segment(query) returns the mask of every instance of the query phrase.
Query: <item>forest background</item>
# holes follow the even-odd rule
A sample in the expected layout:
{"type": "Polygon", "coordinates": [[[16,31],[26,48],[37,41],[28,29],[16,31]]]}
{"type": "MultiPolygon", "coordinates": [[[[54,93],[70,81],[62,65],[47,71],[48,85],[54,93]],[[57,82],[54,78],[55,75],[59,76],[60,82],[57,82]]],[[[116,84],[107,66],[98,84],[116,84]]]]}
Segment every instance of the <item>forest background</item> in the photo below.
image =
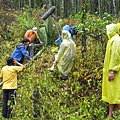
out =
{"type": "MultiPolygon", "coordinates": [[[[120,22],[119,16],[120,2],[119,0],[0,0],[0,70],[6,63],[6,58],[10,56],[17,44],[19,44],[24,37],[24,33],[29,29],[35,26],[38,28],[38,33],[41,39],[45,44],[41,47],[37,47],[35,50],[35,54],[39,53],[37,59],[27,65],[27,69],[22,72],[18,74],[18,88],[16,100],[16,104],[13,111],[13,120],[34,120],[33,114],[34,110],[36,112],[38,120],[103,120],[107,116],[108,110],[108,104],[101,101],[102,71],[107,41],[105,26],[111,23],[116,23],[120,22]],[[76,25],[78,33],[74,36],[77,47],[77,52],[76,54],[73,68],[70,74],[69,80],[64,84],[60,79],[60,74],[57,67],[53,73],[49,72],[48,69],[52,64],[53,56],[57,53],[59,46],[55,44],[55,40],[59,37],[54,23],[55,22],[61,32],[63,25],[76,25]],[[57,6],[54,15],[54,21],[51,16],[47,20],[43,21],[41,17],[51,6],[57,6]],[[37,99],[33,98],[33,92],[35,91],[39,92],[37,99]],[[33,109],[34,104],[35,108],[33,109]]],[[[114,119],[120,119],[119,111],[114,111],[114,119]]],[[[0,107],[2,103],[2,88],[0,91],[0,100],[1,98],[0,107]]],[[[25,64],[29,62],[26,58],[25,64]]],[[[2,119],[1,112],[0,117],[2,119]]]]}

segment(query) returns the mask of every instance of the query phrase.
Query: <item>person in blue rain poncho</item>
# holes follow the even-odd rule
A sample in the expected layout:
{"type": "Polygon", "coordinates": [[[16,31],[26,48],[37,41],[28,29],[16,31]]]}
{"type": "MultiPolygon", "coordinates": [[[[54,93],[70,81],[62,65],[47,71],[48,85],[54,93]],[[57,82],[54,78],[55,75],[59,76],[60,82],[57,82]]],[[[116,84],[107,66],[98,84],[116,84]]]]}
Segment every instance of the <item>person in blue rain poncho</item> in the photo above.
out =
{"type": "Polygon", "coordinates": [[[116,105],[117,105],[118,109],[120,109],[120,38],[119,34],[120,30],[120,25],[119,23],[117,24],[110,24],[106,26],[107,33],[108,39],[109,39],[107,44],[105,57],[104,62],[103,72],[102,89],[102,100],[108,103],[109,103],[109,112],[107,118],[112,118],[113,116],[113,111],[116,105]]]}
{"type": "MultiPolygon", "coordinates": [[[[72,26],[66,25],[61,29],[64,30],[68,31],[71,35],[70,39],[73,41],[74,41],[74,39],[73,35],[76,35],[77,33],[76,26],[72,26]]],[[[60,45],[62,41],[62,36],[60,35],[58,39],[55,41],[57,45],[60,45]]]]}
{"type": "Polygon", "coordinates": [[[58,52],[55,56],[55,61],[54,59],[53,66],[48,70],[54,70],[54,66],[58,65],[57,66],[59,70],[62,74],[61,80],[66,80],[68,79],[68,75],[72,68],[75,54],[76,54],[76,46],[75,41],[74,43],[71,39],[70,41],[71,34],[66,30],[62,30],[62,41],[60,45],[59,51],[58,52]]]}

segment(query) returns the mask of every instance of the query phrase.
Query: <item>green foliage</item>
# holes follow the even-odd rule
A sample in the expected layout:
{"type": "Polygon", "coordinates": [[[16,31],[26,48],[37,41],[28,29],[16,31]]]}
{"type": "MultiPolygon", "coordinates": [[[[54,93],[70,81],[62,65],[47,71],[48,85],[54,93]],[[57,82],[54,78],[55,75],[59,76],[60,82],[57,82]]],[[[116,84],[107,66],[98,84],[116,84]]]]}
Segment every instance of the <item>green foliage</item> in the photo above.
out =
{"type": "MultiPolygon", "coordinates": [[[[52,64],[52,60],[54,56],[58,50],[58,46],[54,46],[53,42],[57,35],[53,21],[51,18],[48,20],[44,21],[37,19],[38,17],[39,10],[34,10],[33,13],[26,11],[22,17],[22,13],[17,17],[17,21],[14,21],[9,25],[10,29],[14,34],[10,41],[0,41],[1,44],[0,49],[1,50],[0,57],[0,69],[5,65],[5,58],[10,56],[15,46],[21,39],[24,35],[25,29],[34,26],[32,25],[38,26],[38,34],[40,35],[41,39],[44,43],[44,46],[42,50],[38,52],[38,59],[34,60],[31,64],[28,64],[26,69],[18,74],[18,89],[16,101],[17,103],[14,108],[13,120],[33,120],[33,112],[32,101],[33,103],[32,95],[33,91],[38,90],[40,96],[37,100],[37,104],[36,109],[38,109],[40,116],[36,119],[43,120],[103,120],[107,115],[108,110],[108,105],[101,100],[102,75],[102,71],[106,45],[107,41],[105,34],[105,25],[111,22],[111,18],[106,21],[98,16],[87,14],[84,24],[81,22],[81,18],[78,13],[78,15],[74,16],[76,18],[70,18],[71,22],[75,25],[77,25],[77,29],[79,30],[78,35],[75,36],[76,41],[75,42],[77,46],[77,52],[75,58],[74,64],[72,70],[69,75],[69,79],[64,84],[60,79],[61,75],[56,66],[54,73],[47,70],[52,64]],[[81,43],[82,33],[82,27],[84,27],[87,40],[86,42],[87,50],[84,54],[83,58],[81,50],[82,52],[83,47],[81,43]],[[27,21],[31,22],[28,25],[27,21]],[[75,20],[78,21],[75,24],[75,20]]],[[[114,113],[114,117],[118,118],[119,110],[118,113],[114,113]]],[[[63,21],[59,21],[61,25],[65,24],[63,19],[63,21]]],[[[2,97],[2,90],[0,90],[0,93],[2,97]]],[[[1,113],[0,118],[2,118],[1,113]]]]}
{"type": "Polygon", "coordinates": [[[12,32],[10,28],[11,26],[11,22],[15,20],[15,18],[10,15],[12,14],[8,14],[15,11],[9,9],[4,11],[2,10],[0,10],[0,17],[1,15],[0,22],[0,40],[11,40],[13,35],[13,30],[12,32]]]}
{"type": "Polygon", "coordinates": [[[120,118],[120,110],[117,110],[113,112],[113,115],[114,119],[112,120],[119,120],[120,118]]]}
{"type": "Polygon", "coordinates": [[[85,18],[83,20],[83,12],[79,13],[78,12],[75,16],[70,16],[70,20],[71,19],[74,17],[74,19],[78,20],[78,22],[76,26],[77,26],[78,34],[86,34],[87,40],[91,39],[91,38],[95,40],[100,41],[98,40],[102,41],[102,45],[105,41],[106,44],[106,26],[107,24],[111,24],[111,21],[115,21],[113,22],[116,23],[119,21],[117,19],[113,19],[115,18],[111,15],[107,13],[105,13],[101,16],[97,15],[97,12],[94,16],[92,13],[92,15],[88,13],[85,14],[85,18]],[[105,40],[103,39],[104,37],[105,39],[105,40]]]}
{"type": "Polygon", "coordinates": [[[34,17],[33,19],[31,12],[33,11],[28,11],[30,12],[26,11],[22,13],[21,16],[20,16],[13,14],[13,15],[17,20],[19,24],[20,24],[23,31],[25,31],[32,28],[34,25],[34,21],[35,23],[34,17]]]}
{"type": "Polygon", "coordinates": [[[48,44],[49,45],[53,45],[56,37],[57,36],[55,30],[56,32],[56,27],[54,21],[55,20],[51,17],[48,17],[50,18],[46,18],[48,19],[44,21],[43,25],[45,28],[47,34],[48,42],[47,40],[48,44]]]}
{"type": "Polygon", "coordinates": [[[12,30],[13,28],[14,34],[14,38],[22,38],[20,37],[24,38],[24,36],[25,32],[29,29],[32,29],[35,25],[35,19],[32,13],[32,9],[24,9],[24,11],[23,12],[19,12],[16,14],[12,14],[16,19],[17,24],[18,22],[17,27],[15,23],[14,22],[12,26],[13,26],[12,30]]]}
{"type": "Polygon", "coordinates": [[[37,32],[41,35],[40,36],[40,37],[43,42],[45,47],[47,46],[47,43],[48,39],[45,27],[41,27],[40,29],[41,30],[37,32]],[[39,32],[40,32],[41,33],[39,33],[39,32]]]}

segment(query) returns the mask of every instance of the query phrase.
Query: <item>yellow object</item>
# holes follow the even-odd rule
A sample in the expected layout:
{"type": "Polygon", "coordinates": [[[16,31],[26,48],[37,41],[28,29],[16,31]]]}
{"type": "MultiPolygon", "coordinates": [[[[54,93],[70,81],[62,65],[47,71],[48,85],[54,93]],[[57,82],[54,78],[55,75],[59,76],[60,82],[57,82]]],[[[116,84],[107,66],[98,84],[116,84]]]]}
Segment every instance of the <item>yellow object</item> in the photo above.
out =
{"type": "Polygon", "coordinates": [[[104,62],[103,73],[102,90],[102,100],[109,103],[110,104],[120,104],[120,39],[119,35],[120,25],[118,24],[111,24],[106,26],[108,38],[109,38],[106,49],[105,59],[104,62]],[[110,71],[114,71],[114,80],[110,81],[108,81],[108,75],[110,71]]]}
{"type": "Polygon", "coordinates": [[[17,72],[21,71],[23,68],[24,67],[18,66],[9,66],[7,65],[3,67],[1,71],[0,78],[4,79],[3,80],[3,82],[2,80],[3,84],[2,89],[17,89],[17,72]]]}
{"type": "Polygon", "coordinates": [[[63,30],[62,33],[62,38],[63,42],[61,43],[60,48],[57,55],[55,55],[55,61],[57,62],[57,66],[60,71],[63,75],[67,76],[70,71],[71,71],[73,64],[74,58],[76,51],[76,44],[71,40],[70,39],[71,34],[67,31],[65,30],[63,30]]]}

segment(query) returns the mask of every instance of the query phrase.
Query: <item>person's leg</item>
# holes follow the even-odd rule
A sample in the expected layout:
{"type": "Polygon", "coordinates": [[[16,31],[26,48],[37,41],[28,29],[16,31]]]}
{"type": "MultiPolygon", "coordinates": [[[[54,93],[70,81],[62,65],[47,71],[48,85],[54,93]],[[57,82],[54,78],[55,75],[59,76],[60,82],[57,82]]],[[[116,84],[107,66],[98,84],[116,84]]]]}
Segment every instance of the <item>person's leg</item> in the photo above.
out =
{"type": "MultiPolygon", "coordinates": [[[[9,90],[8,95],[8,100],[9,102],[15,98],[13,96],[14,94],[14,90],[9,90]]],[[[7,118],[10,118],[11,116],[11,107],[10,103],[8,103],[8,105],[7,109],[8,107],[7,112],[7,118]]]]}
{"type": "Polygon", "coordinates": [[[64,82],[67,80],[68,80],[68,75],[64,75],[62,74],[61,80],[64,82]]]}
{"type": "Polygon", "coordinates": [[[52,72],[54,71],[54,66],[55,68],[54,63],[51,68],[47,69],[52,72]]]}
{"type": "MultiPolygon", "coordinates": [[[[54,71],[55,65],[53,64],[48,70],[52,72],[54,71]]],[[[51,60],[54,61],[55,61],[55,57],[51,60]]]]}
{"type": "Polygon", "coordinates": [[[112,111],[113,113],[114,107],[116,105],[112,104],[109,104],[109,113],[107,117],[108,118],[112,118],[113,116],[112,111]]]}
{"type": "Polygon", "coordinates": [[[118,104],[118,108],[120,111],[120,104],[118,104]]]}
{"type": "Polygon", "coordinates": [[[7,107],[8,95],[7,90],[3,90],[3,94],[2,107],[2,116],[6,118],[7,118],[7,107]]]}
{"type": "Polygon", "coordinates": [[[34,46],[29,46],[30,50],[30,57],[32,58],[34,55],[34,46]]]}

